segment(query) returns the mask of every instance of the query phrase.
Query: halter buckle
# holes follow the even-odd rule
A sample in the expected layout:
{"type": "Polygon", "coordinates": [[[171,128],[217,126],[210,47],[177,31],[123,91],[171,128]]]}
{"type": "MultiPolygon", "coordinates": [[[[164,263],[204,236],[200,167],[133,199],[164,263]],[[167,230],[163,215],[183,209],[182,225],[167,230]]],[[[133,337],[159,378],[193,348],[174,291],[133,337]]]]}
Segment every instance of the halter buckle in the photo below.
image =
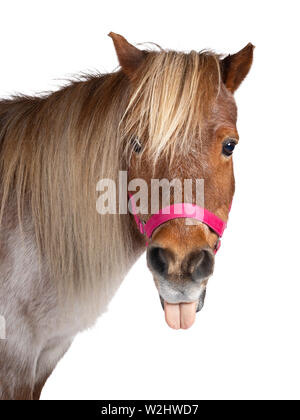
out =
{"type": "Polygon", "coordinates": [[[146,234],[145,227],[145,222],[140,220],[139,221],[139,229],[140,233],[144,235],[146,234]]]}
{"type": "Polygon", "coordinates": [[[219,236],[218,238],[215,245],[214,250],[214,254],[215,252],[216,254],[219,249],[221,245],[221,240],[219,236]]]}

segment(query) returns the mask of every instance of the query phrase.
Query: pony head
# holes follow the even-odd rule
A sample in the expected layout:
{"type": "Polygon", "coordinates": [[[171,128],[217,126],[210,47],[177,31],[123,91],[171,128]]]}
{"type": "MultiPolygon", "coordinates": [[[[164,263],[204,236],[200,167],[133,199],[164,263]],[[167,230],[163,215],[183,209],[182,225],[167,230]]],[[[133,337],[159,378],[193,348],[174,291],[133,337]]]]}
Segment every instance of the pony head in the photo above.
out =
{"type": "MultiPolygon", "coordinates": [[[[121,123],[123,136],[127,144],[129,179],[143,178],[148,186],[148,202],[153,204],[153,179],[170,181],[172,187],[168,195],[171,204],[183,202],[182,189],[176,190],[176,184],[183,186],[186,180],[203,180],[202,189],[202,206],[224,221],[227,221],[235,186],[233,167],[233,152],[239,141],[239,137],[236,126],[237,110],[234,93],[246,76],[251,66],[254,46],[250,43],[237,53],[224,58],[209,51],[183,53],[172,51],[143,51],[128,43],[125,38],[114,33],[109,33],[113,40],[121,68],[126,75],[131,86],[129,103],[121,123]]],[[[187,217],[170,220],[156,228],[149,240],[147,251],[147,262],[159,292],[168,325],[175,329],[190,327],[195,319],[195,313],[202,308],[208,280],[213,273],[216,247],[218,235],[205,224],[187,217]]],[[[140,214],[141,221],[146,224],[153,212],[150,208],[140,214]]],[[[165,196],[163,192],[157,201],[156,211],[162,209],[165,196]]],[[[196,193],[192,192],[189,201],[196,204],[196,193]]]]}

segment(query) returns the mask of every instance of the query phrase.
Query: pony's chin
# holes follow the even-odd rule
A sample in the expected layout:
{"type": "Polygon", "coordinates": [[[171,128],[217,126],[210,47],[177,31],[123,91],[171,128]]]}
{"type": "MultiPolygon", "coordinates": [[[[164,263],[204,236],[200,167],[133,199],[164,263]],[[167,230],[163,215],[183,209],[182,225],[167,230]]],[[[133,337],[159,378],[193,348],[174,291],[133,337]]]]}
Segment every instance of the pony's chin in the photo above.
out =
{"type": "MultiPolygon", "coordinates": [[[[205,297],[205,293],[203,293],[199,298],[197,306],[196,312],[200,312],[202,309],[204,305],[205,297]]],[[[160,300],[162,307],[163,311],[164,309],[164,299],[159,295],[160,300]]]]}

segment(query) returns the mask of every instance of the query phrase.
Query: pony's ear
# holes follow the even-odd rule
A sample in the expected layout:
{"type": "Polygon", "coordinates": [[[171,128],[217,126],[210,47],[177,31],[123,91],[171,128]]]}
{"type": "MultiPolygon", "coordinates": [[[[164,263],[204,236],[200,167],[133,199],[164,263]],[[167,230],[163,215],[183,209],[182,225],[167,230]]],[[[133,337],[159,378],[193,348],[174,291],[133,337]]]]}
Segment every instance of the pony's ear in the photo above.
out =
{"type": "Polygon", "coordinates": [[[236,90],[247,75],[250,69],[253,59],[253,51],[255,47],[249,42],[244,48],[235,54],[229,55],[222,60],[221,61],[221,65],[222,75],[223,81],[228,90],[233,93],[236,90]]]}
{"type": "Polygon", "coordinates": [[[132,78],[136,70],[145,58],[145,52],[140,50],[132,45],[122,36],[111,31],[108,35],[112,38],[119,62],[124,72],[128,77],[132,78]]]}

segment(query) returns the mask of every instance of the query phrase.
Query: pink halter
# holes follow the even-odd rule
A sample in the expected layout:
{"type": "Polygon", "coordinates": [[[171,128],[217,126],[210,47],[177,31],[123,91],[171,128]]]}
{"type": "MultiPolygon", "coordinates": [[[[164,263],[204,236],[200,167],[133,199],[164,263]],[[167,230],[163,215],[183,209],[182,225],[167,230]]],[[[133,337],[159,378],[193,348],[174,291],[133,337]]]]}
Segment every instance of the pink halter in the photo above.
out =
{"type": "MultiPolygon", "coordinates": [[[[218,239],[214,251],[216,253],[220,247],[221,243],[220,240],[226,227],[226,223],[217,216],[206,209],[191,203],[177,203],[166,207],[162,209],[157,213],[152,215],[147,222],[143,222],[139,217],[137,213],[133,195],[129,193],[129,195],[132,213],[140,232],[150,239],[155,229],[170,220],[181,218],[191,218],[200,221],[208,226],[218,235],[218,239]]],[[[146,245],[148,246],[148,241],[146,245]]]]}

